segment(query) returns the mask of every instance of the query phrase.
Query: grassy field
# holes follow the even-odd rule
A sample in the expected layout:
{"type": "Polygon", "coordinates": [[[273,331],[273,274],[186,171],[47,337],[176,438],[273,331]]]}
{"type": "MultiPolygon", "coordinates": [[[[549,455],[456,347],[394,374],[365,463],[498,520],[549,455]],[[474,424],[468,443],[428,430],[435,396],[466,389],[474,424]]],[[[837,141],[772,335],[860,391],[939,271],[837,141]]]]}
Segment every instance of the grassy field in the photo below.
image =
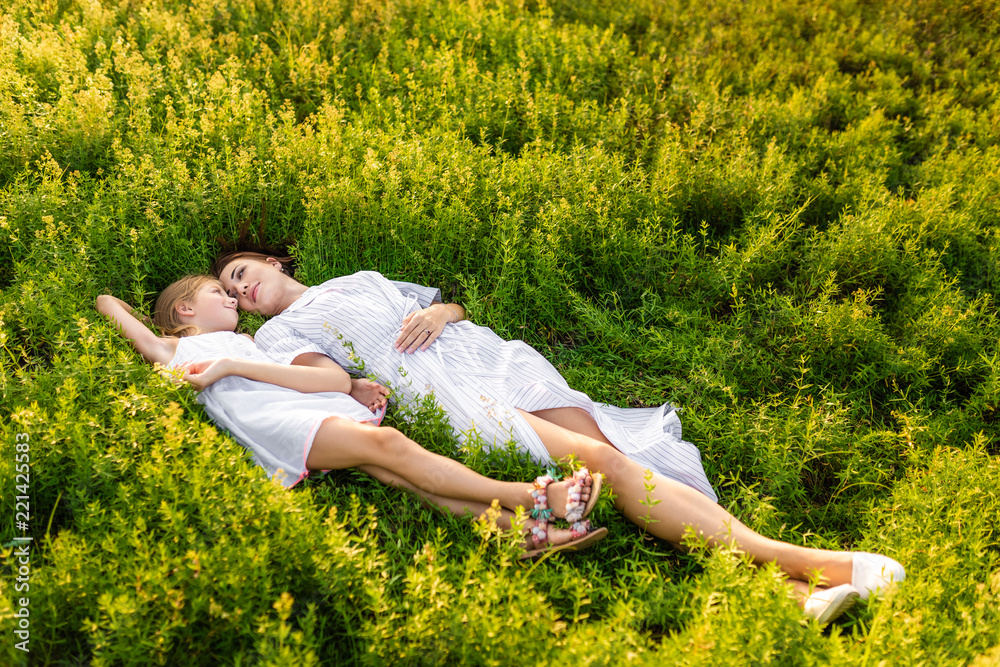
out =
{"type": "MultiPolygon", "coordinates": [[[[998,460],[1000,233],[1000,11],[992,0],[821,1],[401,0],[6,0],[0,12],[0,545],[0,664],[684,664],[1000,665],[1000,464],[998,460]],[[248,220],[253,242],[292,244],[305,283],[364,269],[439,287],[477,322],[533,345],[559,367],[572,386],[613,405],[682,405],[685,437],[699,446],[725,508],[765,535],[809,546],[886,552],[908,567],[906,585],[822,629],[803,619],[773,567],[751,568],[737,552],[676,552],[618,516],[604,497],[595,514],[612,535],[589,553],[521,565],[512,540],[435,512],[354,472],[338,472],[288,492],[268,482],[235,442],[212,426],[191,392],[161,380],[95,312],[94,298],[107,291],[148,310],[158,291],[184,273],[205,271],[223,239],[234,239],[248,220]],[[30,611],[30,655],[15,648],[21,610],[30,611]],[[30,528],[16,526],[16,495],[30,495],[30,528]],[[14,549],[20,535],[33,536],[27,575],[14,549]],[[30,461],[30,479],[16,477],[22,454],[30,461]]],[[[440,413],[423,404],[389,420],[422,443],[504,479],[528,479],[539,471],[523,458],[456,450],[440,413]]]]}

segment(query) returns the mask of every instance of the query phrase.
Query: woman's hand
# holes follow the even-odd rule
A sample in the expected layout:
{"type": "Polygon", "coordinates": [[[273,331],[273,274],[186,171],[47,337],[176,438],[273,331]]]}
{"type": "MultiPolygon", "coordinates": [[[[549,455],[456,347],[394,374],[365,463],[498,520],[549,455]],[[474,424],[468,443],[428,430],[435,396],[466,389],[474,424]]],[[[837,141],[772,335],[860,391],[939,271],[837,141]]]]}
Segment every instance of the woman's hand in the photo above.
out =
{"type": "Polygon", "coordinates": [[[197,390],[201,391],[221,379],[234,374],[233,360],[225,358],[185,363],[179,366],[184,372],[182,379],[186,381],[197,390]]]}
{"type": "Polygon", "coordinates": [[[350,396],[374,413],[385,406],[387,402],[387,398],[390,392],[387,388],[366,378],[352,378],[350,396]]]}
{"type": "Polygon", "coordinates": [[[457,321],[461,319],[458,312],[450,304],[436,303],[428,307],[411,313],[404,318],[401,328],[401,332],[394,346],[395,350],[399,352],[413,353],[419,349],[426,350],[431,344],[443,331],[446,324],[457,321]]]}

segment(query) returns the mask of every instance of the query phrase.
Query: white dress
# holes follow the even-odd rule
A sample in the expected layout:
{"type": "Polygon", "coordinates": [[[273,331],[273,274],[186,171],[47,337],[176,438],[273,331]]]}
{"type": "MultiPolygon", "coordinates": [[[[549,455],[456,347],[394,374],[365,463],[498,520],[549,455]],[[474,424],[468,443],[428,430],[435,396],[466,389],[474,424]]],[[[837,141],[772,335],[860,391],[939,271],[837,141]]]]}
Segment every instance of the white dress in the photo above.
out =
{"type": "MultiPolygon", "coordinates": [[[[334,416],[361,422],[379,423],[384,413],[374,414],[347,394],[332,392],[306,393],[238,376],[229,376],[214,383],[199,393],[197,398],[215,423],[229,431],[238,442],[252,452],[254,461],[285,487],[291,487],[307,475],[306,461],[318,428],[324,419],[334,416]]],[[[216,332],[180,338],[174,355],[168,366],[177,366],[185,362],[210,360],[226,357],[275,363],[259,350],[250,338],[231,332],[216,332]]]]}
{"type": "Polygon", "coordinates": [[[406,354],[394,350],[403,316],[440,298],[438,290],[407,283],[392,282],[375,272],[358,272],[310,288],[286,310],[263,324],[255,335],[256,344],[278,363],[288,363],[306,351],[326,354],[350,371],[363,373],[391,388],[393,401],[409,402],[431,393],[446,413],[456,436],[463,445],[475,444],[474,435],[489,448],[512,440],[541,464],[551,463],[551,457],[536,433],[516,409],[532,412],[555,407],[577,407],[587,410],[613,445],[637,463],[694,488],[714,501],[718,499],[704,472],[697,447],[681,439],[681,423],[673,407],[625,409],[595,402],[581,392],[571,389],[551,363],[524,342],[503,340],[488,328],[465,321],[449,324],[427,350],[406,354]]]}

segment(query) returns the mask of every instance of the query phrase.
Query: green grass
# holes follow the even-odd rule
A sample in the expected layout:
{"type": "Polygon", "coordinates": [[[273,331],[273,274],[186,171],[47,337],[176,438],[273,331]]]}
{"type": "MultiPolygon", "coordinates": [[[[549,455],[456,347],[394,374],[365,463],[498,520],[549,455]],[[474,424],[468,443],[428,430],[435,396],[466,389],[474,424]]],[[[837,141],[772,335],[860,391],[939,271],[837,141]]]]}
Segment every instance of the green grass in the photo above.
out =
{"type": "MultiPolygon", "coordinates": [[[[564,1],[306,0],[112,2],[12,0],[0,16],[0,545],[0,663],[28,663],[13,641],[17,562],[13,554],[16,444],[30,438],[32,664],[527,664],[558,660],[576,664],[996,664],[1000,659],[1000,465],[998,461],[1000,230],[1000,21],[993,1],[804,2],[564,1]],[[222,239],[233,239],[249,219],[253,241],[292,244],[306,283],[363,269],[440,287],[479,323],[538,347],[575,387],[614,405],[682,405],[685,436],[699,446],[725,508],[765,535],[815,547],[884,551],[907,565],[908,582],[883,601],[860,605],[828,630],[804,622],[773,568],[750,569],[739,554],[694,550],[687,556],[645,536],[602,501],[595,514],[612,535],[588,553],[520,565],[511,542],[435,512],[354,472],[337,472],[289,493],[269,483],[236,443],[213,427],[191,393],[161,380],[95,312],[94,297],[106,291],[148,309],[158,291],[184,273],[206,270],[222,239]]],[[[529,479],[538,469],[524,458],[467,451],[455,455],[477,470],[507,479],[529,479]]],[[[417,405],[418,423],[392,422],[437,452],[454,451],[441,415],[417,405]]]]}

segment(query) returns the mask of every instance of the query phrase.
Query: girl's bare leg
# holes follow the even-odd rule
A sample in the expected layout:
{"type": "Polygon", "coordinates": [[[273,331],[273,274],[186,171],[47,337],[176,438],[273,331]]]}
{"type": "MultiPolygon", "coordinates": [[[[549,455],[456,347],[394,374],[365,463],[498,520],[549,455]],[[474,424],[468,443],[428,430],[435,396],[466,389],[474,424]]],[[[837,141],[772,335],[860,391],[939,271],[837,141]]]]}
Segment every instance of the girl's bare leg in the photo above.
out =
{"type": "MultiPolygon", "coordinates": [[[[384,484],[405,489],[420,496],[431,504],[444,509],[457,516],[465,516],[469,514],[476,516],[482,515],[490,506],[480,502],[449,498],[428,492],[416,487],[405,479],[385,468],[373,465],[364,465],[357,468],[384,484]]],[[[503,524],[498,518],[498,526],[509,530],[514,513],[505,508],[501,508],[501,517],[503,524]]]]}
{"type": "MultiPolygon", "coordinates": [[[[414,486],[401,477],[384,468],[369,465],[359,467],[359,469],[386,484],[404,488],[420,496],[430,504],[460,517],[471,514],[478,517],[485,513],[491,506],[478,502],[444,497],[425,491],[414,486]]],[[[549,544],[558,545],[573,539],[572,535],[570,530],[549,526],[547,534],[549,544]]],[[[501,507],[501,514],[497,519],[497,526],[504,530],[511,530],[514,512],[501,507]]],[[[522,528],[525,534],[529,533],[534,524],[534,519],[528,518],[524,521],[522,528]]]]}
{"type": "MultiPolygon", "coordinates": [[[[489,505],[496,498],[504,508],[513,509],[519,506],[533,507],[532,484],[516,482],[503,482],[484,477],[455,461],[428,451],[393,428],[376,426],[333,417],[325,420],[319,428],[305,465],[311,470],[338,469],[367,466],[383,468],[409,483],[412,487],[433,495],[489,505]]],[[[563,517],[568,493],[568,482],[558,482],[549,485],[547,492],[549,506],[557,517],[563,517]]],[[[589,484],[581,489],[581,499],[585,503],[589,497],[589,484]]]]}
{"type": "Polygon", "coordinates": [[[604,442],[528,412],[520,411],[539,436],[553,458],[558,459],[573,453],[593,471],[603,473],[612,486],[616,497],[616,507],[629,519],[652,534],[679,546],[687,527],[692,527],[711,544],[733,544],[749,555],[758,563],[773,561],[795,582],[807,582],[817,573],[822,574],[821,583],[829,586],[852,582],[852,558],[849,553],[819,550],[792,545],[767,538],[745,526],[723,508],[694,489],[654,473],[652,478],[655,488],[650,492],[645,491],[646,469],[604,442]],[[654,505],[651,500],[662,501],[654,505]]]}

